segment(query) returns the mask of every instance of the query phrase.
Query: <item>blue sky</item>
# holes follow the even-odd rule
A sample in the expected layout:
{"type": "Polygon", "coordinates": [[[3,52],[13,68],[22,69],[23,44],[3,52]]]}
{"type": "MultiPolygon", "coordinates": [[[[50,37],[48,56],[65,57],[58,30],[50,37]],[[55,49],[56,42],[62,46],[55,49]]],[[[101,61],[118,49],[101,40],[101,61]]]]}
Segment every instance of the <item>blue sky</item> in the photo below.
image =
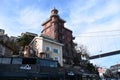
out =
{"type": "MultiPolygon", "coordinates": [[[[42,28],[41,24],[49,18],[51,10],[55,7],[59,10],[59,13],[60,17],[66,21],[65,26],[73,31],[73,36],[75,36],[76,37],[75,42],[79,43],[77,44],[82,44],[86,46],[90,54],[91,55],[100,54],[106,52],[112,51],[120,49],[120,41],[119,43],[120,37],[120,0],[0,0],[0,28],[5,30],[6,34],[7,34],[10,36],[18,36],[23,32],[32,32],[40,35],[42,28]]],[[[93,63],[101,66],[108,67],[117,63],[120,63],[120,58],[119,60],[120,55],[117,55],[109,57],[93,60],[91,62],[93,63]]]]}

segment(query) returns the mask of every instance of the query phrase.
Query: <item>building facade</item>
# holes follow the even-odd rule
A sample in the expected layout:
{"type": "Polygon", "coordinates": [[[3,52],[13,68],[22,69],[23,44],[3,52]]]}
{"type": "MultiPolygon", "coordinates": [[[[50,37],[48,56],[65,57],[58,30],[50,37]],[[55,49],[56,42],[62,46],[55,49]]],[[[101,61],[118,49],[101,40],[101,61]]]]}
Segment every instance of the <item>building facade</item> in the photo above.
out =
{"type": "Polygon", "coordinates": [[[50,59],[58,61],[61,66],[63,66],[62,48],[63,44],[57,42],[53,39],[49,37],[45,36],[39,36],[41,37],[37,36],[39,37],[35,37],[30,44],[30,45],[35,52],[37,56],[41,58],[50,59]]]}
{"type": "Polygon", "coordinates": [[[66,21],[60,18],[58,14],[58,10],[54,8],[51,12],[50,18],[42,24],[43,28],[42,32],[41,33],[50,37],[54,39],[58,42],[64,44],[63,49],[63,58],[65,59],[69,59],[70,57],[70,59],[74,57],[74,52],[73,41],[74,37],[72,35],[72,31],[68,29],[65,27],[64,28],[64,24],[66,21]]]}
{"type": "Polygon", "coordinates": [[[111,66],[110,69],[113,73],[120,72],[120,64],[118,64],[111,66]]]}
{"type": "Polygon", "coordinates": [[[21,33],[21,37],[25,35],[29,35],[34,37],[39,35],[37,35],[37,34],[29,32],[24,32],[26,33],[21,33]]]}
{"type": "Polygon", "coordinates": [[[19,37],[11,36],[10,35],[10,39],[9,37],[10,41],[16,42],[18,38],[19,37]]]}
{"type": "Polygon", "coordinates": [[[11,49],[7,46],[4,44],[0,42],[0,55],[3,56],[12,56],[13,52],[12,49],[11,49]]]}
{"type": "Polygon", "coordinates": [[[7,34],[5,34],[5,30],[1,29],[0,30],[0,41],[7,42],[5,41],[9,40],[9,38],[7,34]]]}
{"type": "Polygon", "coordinates": [[[0,29],[0,35],[4,35],[5,31],[6,30],[0,29]]]}

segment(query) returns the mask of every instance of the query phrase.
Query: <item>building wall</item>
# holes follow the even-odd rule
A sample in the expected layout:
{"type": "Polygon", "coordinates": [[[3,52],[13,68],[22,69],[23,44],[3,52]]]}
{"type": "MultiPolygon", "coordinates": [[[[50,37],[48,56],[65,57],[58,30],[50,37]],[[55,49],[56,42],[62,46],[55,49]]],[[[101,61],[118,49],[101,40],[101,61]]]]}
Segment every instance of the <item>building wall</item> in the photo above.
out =
{"type": "Polygon", "coordinates": [[[111,65],[110,70],[114,73],[120,72],[120,64],[117,64],[112,66],[111,65]]]}
{"type": "Polygon", "coordinates": [[[58,57],[58,61],[61,65],[62,66],[63,66],[62,53],[62,46],[57,44],[52,43],[48,41],[44,40],[43,43],[43,45],[44,51],[42,51],[50,54],[52,55],[50,56],[54,61],[56,57],[57,59],[58,57]],[[46,47],[49,47],[50,49],[48,52],[46,49],[46,47]],[[53,52],[55,51],[53,50],[59,50],[57,51],[53,52]]]}
{"type": "Polygon", "coordinates": [[[4,45],[2,44],[0,44],[0,55],[5,56],[12,56],[13,52],[13,51],[4,45]]]}
{"type": "Polygon", "coordinates": [[[72,39],[72,31],[70,31],[66,29],[65,30],[65,34],[64,32],[65,39],[65,43],[71,43],[72,39]]]}
{"type": "Polygon", "coordinates": [[[35,37],[34,45],[38,54],[42,52],[43,50],[43,41],[41,37],[35,37]]]}
{"type": "Polygon", "coordinates": [[[5,32],[3,29],[0,29],[0,35],[4,35],[4,31],[5,32]]]}
{"type": "Polygon", "coordinates": [[[34,37],[39,36],[37,34],[29,32],[24,32],[26,33],[21,33],[21,37],[25,35],[29,35],[34,37]]]}
{"type": "Polygon", "coordinates": [[[9,38],[5,33],[4,35],[0,35],[0,41],[7,42],[5,41],[9,40],[9,38]]]}
{"type": "Polygon", "coordinates": [[[63,66],[63,62],[62,57],[63,59],[62,54],[62,47],[63,45],[59,43],[52,40],[46,39],[42,37],[35,37],[31,43],[30,42],[30,47],[31,45],[36,52],[37,56],[40,57],[39,55],[43,53],[45,53],[45,58],[52,59],[55,60],[56,58],[57,56],[58,58],[58,62],[59,62],[61,66],[63,66]],[[56,53],[52,50],[57,49],[58,49],[58,53],[56,53]],[[49,50],[48,50],[45,48],[49,47],[49,50]],[[48,57],[49,55],[49,58],[48,57]]]}
{"type": "Polygon", "coordinates": [[[10,39],[10,41],[12,41],[16,42],[18,38],[19,37],[11,36],[10,39]]]}

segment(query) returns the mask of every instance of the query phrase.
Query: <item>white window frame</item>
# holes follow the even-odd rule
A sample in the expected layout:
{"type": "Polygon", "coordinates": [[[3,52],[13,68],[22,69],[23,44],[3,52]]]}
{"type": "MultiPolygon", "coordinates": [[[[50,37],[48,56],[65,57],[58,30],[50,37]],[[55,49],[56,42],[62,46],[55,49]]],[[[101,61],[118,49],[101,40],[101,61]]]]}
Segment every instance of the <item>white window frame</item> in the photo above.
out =
{"type": "Polygon", "coordinates": [[[48,53],[45,55],[46,58],[52,58],[50,57],[51,55],[48,53]],[[46,56],[49,55],[49,56],[49,57],[46,56]]]}
{"type": "Polygon", "coordinates": [[[59,49],[57,48],[55,48],[53,50],[53,53],[59,54],[58,53],[59,53],[59,49]],[[57,53],[55,52],[54,51],[56,49],[57,51],[57,53]]]}
{"type": "Polygon", "coordinates": [[[51,51],[51,47],[49,46],[45,46],[45,51],[51,51]],[[49,47],[49,50],[47,50],[47,47],[49,47]]]}
{"type": "Polygon", "coordinates": [[[59,61],[60,59],[60,57],[56,56],[55,55],[54,59],[55,61],[59,61]],[[58,60],[55,59],[56,57],[58,60]]]}

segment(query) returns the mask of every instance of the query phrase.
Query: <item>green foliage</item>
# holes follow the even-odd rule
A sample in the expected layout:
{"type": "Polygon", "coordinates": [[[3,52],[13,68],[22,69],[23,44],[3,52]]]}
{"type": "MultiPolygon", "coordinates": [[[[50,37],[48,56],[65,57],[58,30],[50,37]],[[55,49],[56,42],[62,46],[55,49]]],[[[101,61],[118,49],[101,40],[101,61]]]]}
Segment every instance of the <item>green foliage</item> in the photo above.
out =
{"type": "Polygon", "coordinates": [[[18,44],[23,47],[26,47],[24,46],[29,45],[29,43],[33,40],[34,36],[28,35],[23,35],[23,36],[17,39],[18,44]]]}
{"type": "Polygon", "coordinates": [[[3,44],[5,42],[2,40],[0,40],[0,43],[3,44]]]}
{"type": "Polygon", "coordinates": [[[109,78],[114,77],[112,71],[109,69],[107,69],[104,74],[105,78],[109,78]]]}
{"type": "Polygon", "coordinates": [[[75,64],[72,65],[77,66],[80,64],[80,61],[78,57],[74,57],[73,59],[73,63],[75,64]]]}
{"type": "Polygon", "coordinates": [[[95,72],[93,73],[97,72],[96,68],[95,67],[92,63],[88,63],[86,67],[86,69],[90,72],[95,72]]]}

